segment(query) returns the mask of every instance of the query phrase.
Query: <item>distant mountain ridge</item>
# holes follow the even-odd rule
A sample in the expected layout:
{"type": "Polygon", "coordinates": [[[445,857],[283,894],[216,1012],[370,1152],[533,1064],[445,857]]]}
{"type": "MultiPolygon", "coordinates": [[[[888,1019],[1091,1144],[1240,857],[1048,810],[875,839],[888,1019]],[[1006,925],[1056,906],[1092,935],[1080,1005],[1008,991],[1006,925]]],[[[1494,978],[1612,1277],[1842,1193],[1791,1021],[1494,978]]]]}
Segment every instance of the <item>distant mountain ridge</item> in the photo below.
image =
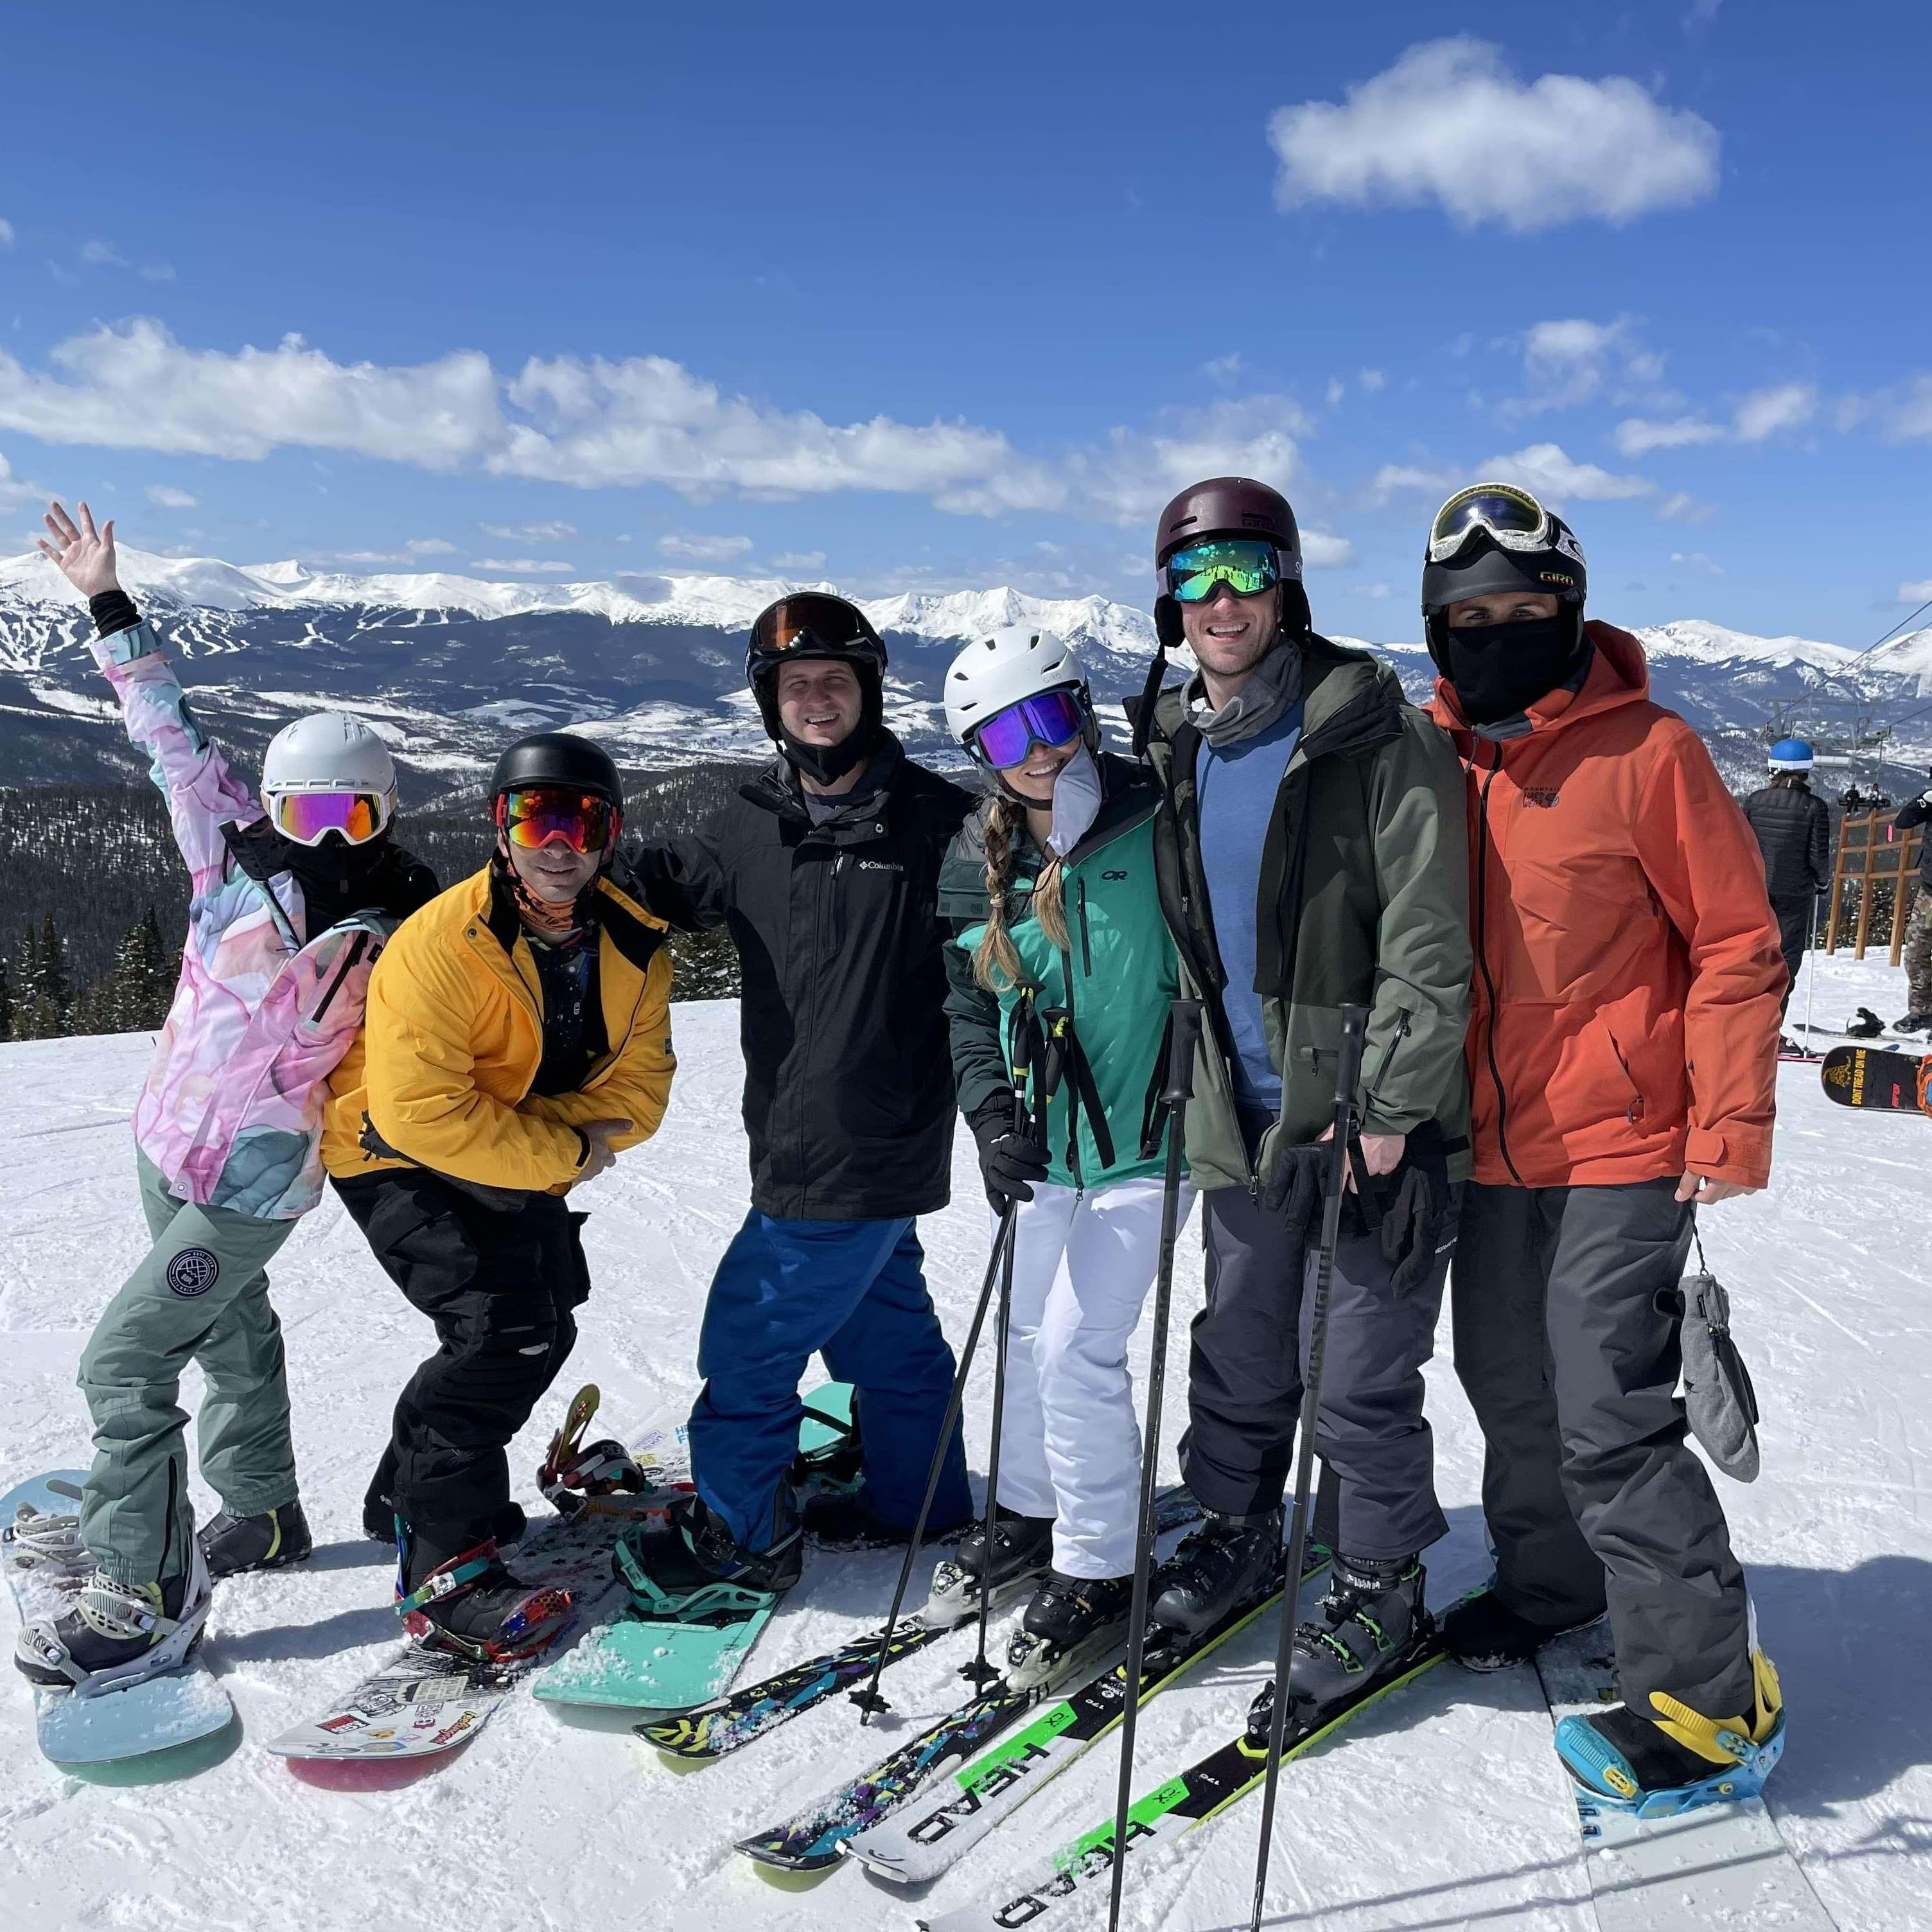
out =
{"type": "MultiPolygon", "coordinates": [[[[353,706],[385,733],[418,798],[472,782],[506,738],[520,730],[567,724],[586,728],[626,764],[645,770],[758,754],[766,743],[742,680],[744,639],[756,612],[787,590],[832,586],[692,573],[661,573],[587,582],[506,582],[442,572],[361,575],[314,570],[294,560],[239,566],[213,559],[170,559],[123,548],[123,580],[182,658],[184,679],[208,728],[244,754],[317,702],[353,706]]],[[[1691,619],[1640,631],[1652,660],[1654,692],[1706,734],[1735,783],[1762,759],[1761,729],[1773,698],[1810,693],[1821,731],[1840,716],[1821,707],[1834,697],[1863,701],[1878,722],[1904,720],[1896,758],[1922,772],[1932,739],[1932,628],[1864,655],[1836,644],[1793,638],[1764,639],[1691,619]]],[[[0,560],[0,746],[11,782],[98,782],[139,769],[82,643],[89,632],[84,606],[46,558],[31,552],[0,560]]],[[[1081,650],[1098,698],[1114,700],[1141,686],[1155,643],[1147,612],[1102,598],[1043,600],[1005,587],[860,600],[892,650],[887,716],[916,753],[947,754],[939,681],[961,644],[1007,623],[1059,631],[1081,650]]],[[[1420,643],[1377,644],[1420,697],[1432,673],[1420,643]]]]}

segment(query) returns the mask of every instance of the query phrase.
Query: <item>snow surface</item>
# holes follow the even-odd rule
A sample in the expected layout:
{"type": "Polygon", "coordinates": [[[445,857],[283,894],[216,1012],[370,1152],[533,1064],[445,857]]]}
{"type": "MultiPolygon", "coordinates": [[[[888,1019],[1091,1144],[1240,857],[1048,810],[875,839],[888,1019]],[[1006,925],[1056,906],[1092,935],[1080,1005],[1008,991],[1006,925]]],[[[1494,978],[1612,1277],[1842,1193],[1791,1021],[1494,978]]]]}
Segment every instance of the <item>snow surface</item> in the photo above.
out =
{"type": "MultiPolygon", "coordinates": [[[[0,1694],[0,1871],[10,1925],[297,1931],[403,1924],[437,1932],[530,1932],[529,1928],[909,1928],[917,1911],[965,1903],[1111,1810],[1114,1754],[1096,1750],[919,1900],[846,1868],[798,1890],[768,1883],[729,1846],[880,1756],[907,1724],[958,1701],[956,1640],[894,1668],[886,1681],[899,1717],[866,1732],[844,1702],[824,1707],[724,1762],[679,1775],[632,1736],[567,1728],[524,1696],[447,1772],[394,1795],[338,1796],[302,1786],[260,1747],[379,1658],[395,1641],[382,1552],[359,1538],[359,1500],[396,1392],[430,1340],[333,1201],[302,1226],[272,1271],[288,1347],[304,1497],[320,1546],[307,1568],[219,1586],[205,1654],[236,1701],[247,1736],[235,1756],[190,1782],[120,1791],[67,1782],[36,1754],[25,1687],[0,1694]]],[[[1773,1190],[1706,1216],[1709,1260],[1726,1282],[1764,1409],[1765,1474],[1754,1486],[1720,1486],[1791,1708],[1791,1748],[1770,1790],[1780,1826],[1844,1932],[1907,1932],[1932,1913],[1932,1690],[1922,1664],[1932,1592],[1932,1271],[1924,1260],[1932,1121],[1847,1114],[1826,1101],[1810,1068],[1784,1066],[1773,1190]]],[[[1587,1932],[1592,1924],[1569,1799],[1529,1673],[1476,1678],[1444,1666],[1284,1777],[1268,1923],[1325,1931],[1507,1927],[1587,1932]]],[[[148,1043],[129,1036],[0,1047],[0,1482],[84,1457],[86,1416],[72,1377],[88,1327],[142,1251],[127,1124],[148,1043]]],[[[538,1508],[531,1472],[568,1390],[594,1377],[614,1432],[690,1397],[697,1323],[710,1270],[745,1209],[735,1010],[718,1002],[677,1010],[680,1073],[663,1132],[587,1191],[595,1292],[564,1381],[512,1451],[519,1496],[538,1508]]],[[[1257,1806],[1252,1801],[1132,1874],[1126,1918],[1139,1931],[1202,1932],[1246,1924],[1257,1806]]],[[[1258,1631],[1143,1714],[1138,1790],[1236,1719],[1264,1672],[1273,1632],[1258,1631]]],[[[760,1671],[809,1655],[882,1615],[890,1561],[820,1554],[755,1654],[760,1671]]],[[[1480,1443],[1448,1358],[1447,1322],[1430,1394],[1451,1535],[1428,1559],[1438,1602],[1480,1580],[1480,1443]]],[[[962,1335],[988,1244],[966,1136],[960,1136],[955,1206],[922,1224],[932,1282],[950,1334],[962,1335]]],[[[1843,958],[1822,964],[1818,1016],[1902,1009],[1902,974],[1843,958]]],[[[1191,1231],[1181,1252],[1163,1461],[1172,1470],[1201,1262],[1191,1231]]],[[[968,1448],[982,1469],[988,1386],[974,1387],[968,1448]]]]}

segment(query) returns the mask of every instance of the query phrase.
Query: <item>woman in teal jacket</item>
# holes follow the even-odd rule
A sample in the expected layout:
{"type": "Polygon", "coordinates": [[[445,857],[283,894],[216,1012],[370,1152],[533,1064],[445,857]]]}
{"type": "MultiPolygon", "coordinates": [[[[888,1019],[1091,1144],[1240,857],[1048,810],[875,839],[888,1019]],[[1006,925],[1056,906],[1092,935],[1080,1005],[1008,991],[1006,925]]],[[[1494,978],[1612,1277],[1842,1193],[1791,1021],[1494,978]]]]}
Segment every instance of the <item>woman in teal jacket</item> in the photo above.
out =
{"type": "MultiPolygon", "coordinates": [[[[957,836],[940,873],[938,909],[953,932],[946,952],[952,1055],[962,1110],[973,1130],[994,1211],[1018,1204],[992,1582],[1047,1571],[1025,1615],[1025,1630],[1053,1655],[1126,1616],[1135,1546],[1140,1448],[1126,1352],[1156,1267],[1161,1217],[1164,1119],[1155,1104],[1167,1011],[1178,986],[1174,952],[1157,899],[1151,831],[1159,790],[1142,767],[1102,752],[1084,677],[1072,651],[1052,635],[1018,628],[970,645],[952,663],[945,684],[949,724],[991,778],[988,794],[957,836]],[[1060,1073],[1040,1118],[1016,1124],[1016,1082],[1035,1104],[1049,1062],[1060,1073]]],[[[983,1532],[961,1546],[961,1565],[977,1574],[986,1565],[983,1532]]]]}

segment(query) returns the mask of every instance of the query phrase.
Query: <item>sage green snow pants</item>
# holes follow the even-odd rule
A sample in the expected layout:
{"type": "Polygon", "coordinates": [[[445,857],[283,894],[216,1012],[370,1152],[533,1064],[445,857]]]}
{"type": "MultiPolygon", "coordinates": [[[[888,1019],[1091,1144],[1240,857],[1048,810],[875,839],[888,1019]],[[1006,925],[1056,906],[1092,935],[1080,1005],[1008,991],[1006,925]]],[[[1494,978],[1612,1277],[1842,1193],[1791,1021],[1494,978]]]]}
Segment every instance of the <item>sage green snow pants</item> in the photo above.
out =
{"type": "Polygon", "coordinates": [[[140,1200],[154,1245],[103,1312],[82,1354],[78,1378],[92,1416],[95,1454],[80,1509],[81,1536],[98,1568],[124,1584],[171,1578],[186,1569],[194,1523],[186,1485],[185,1414],[178,1402],[180,1376],[190,1360],[201,1364],[207,1388],[197,1426],[201,1472],[226,1508],[236,1515],[257,1514],[293,1502],[297,1492],[283,1344],[264,1270],[297,1224],[185,1203],[172,1194],[160,1170],[136,1150],[140,1200]]]}

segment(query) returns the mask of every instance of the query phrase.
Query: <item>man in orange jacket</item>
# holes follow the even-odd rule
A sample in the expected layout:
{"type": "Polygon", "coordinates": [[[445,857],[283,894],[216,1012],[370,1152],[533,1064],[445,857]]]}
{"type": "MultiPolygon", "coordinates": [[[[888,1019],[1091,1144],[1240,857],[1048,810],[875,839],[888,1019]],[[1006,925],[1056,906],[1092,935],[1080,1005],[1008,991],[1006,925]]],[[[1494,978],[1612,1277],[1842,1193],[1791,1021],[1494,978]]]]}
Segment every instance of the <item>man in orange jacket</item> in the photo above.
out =
{"type": "Polygon", "coordinates": [[[1586,562],[1573,533],[1526,492],[1494,483],[1457,493],[1436,516],[1423,573],[1423,607],[1439,679],[1430,710],[1456,743],[1468,772],[1475,970],[1469,1041],[1474,1174],[1466,1194],[1452,1286],[1456,1370],[1485,1434],[1484,1510],[1498,1566],[1492,1585],[1444,1620],[1450,1653],[1478,1670],[1526,1659],[1555,1633],[1610,1612],[1625,1706],[1562,1727],[1558,1748],[1576,1778],[1612,1803],[1694,1803],[1755,1787],[1782,1746],[1776,1676],[1756,1648],[1744,1579],[1708,1474],[1685,1441],[1678,1320],[1658,1305],[1682,1276],[1697,1207],[1762,1190],[1769,1178],[1782,964],[1756,842],[1700,740],[1679,716],[1649,700],[1644,652],[1628,634],[1583,617],[1586,562]]]}

